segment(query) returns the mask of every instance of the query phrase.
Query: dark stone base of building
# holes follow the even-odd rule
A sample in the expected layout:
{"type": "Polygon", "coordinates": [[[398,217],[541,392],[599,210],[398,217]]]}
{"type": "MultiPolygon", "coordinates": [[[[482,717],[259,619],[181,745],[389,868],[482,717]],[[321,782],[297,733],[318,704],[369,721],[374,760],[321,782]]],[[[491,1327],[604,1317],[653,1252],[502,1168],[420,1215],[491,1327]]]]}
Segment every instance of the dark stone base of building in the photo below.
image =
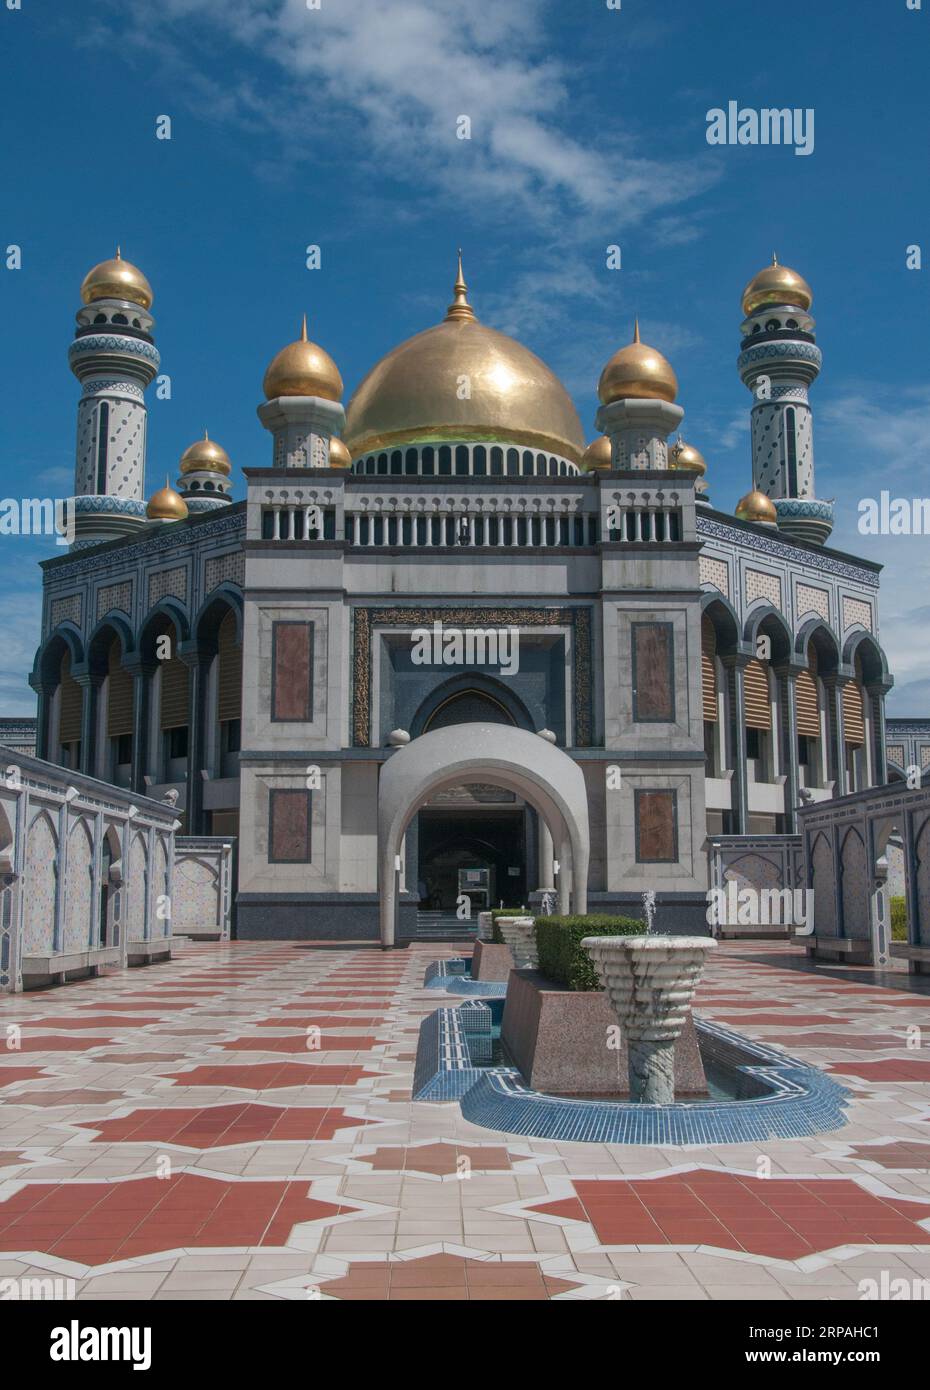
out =
{"type": "MultiPolygon", "coordinates": [[[[379,903],[377,894],[282,894],[271,897],[241,893],[237,900],[237,940],[309,940],[380,941],[379,903]]],[[[400,902],[398,911],[397,942],[414,937],[416,927],[416,902],[412,900],[400,902]]]]}
{"type": "MultiPolygon", "coordinates": [[[[707,918],[709,904],[705,894],[683,893],[658,893],[653,929],[656,933],[665,934],[708,936],[712,934],[707,918]]],[[[645,916],[641,894],[637,893],[588,893],[588,914],[625,916],[643,920],[645,916]]]]}

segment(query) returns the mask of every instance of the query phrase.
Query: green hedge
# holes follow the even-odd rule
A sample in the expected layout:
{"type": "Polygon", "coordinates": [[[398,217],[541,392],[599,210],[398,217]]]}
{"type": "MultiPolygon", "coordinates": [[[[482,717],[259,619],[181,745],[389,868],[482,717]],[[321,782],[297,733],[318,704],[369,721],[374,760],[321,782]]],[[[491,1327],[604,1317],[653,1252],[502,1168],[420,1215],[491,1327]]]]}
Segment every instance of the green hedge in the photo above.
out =
{"type": "Polygon", "coordinates": [[[646,923],[641,920],[622,916],[586,915],[582,916],[551,916],[536,919],[536,936],[539,953],[539,969],[543,975],[571,990],[580,991],[592,991],[600,988],[597,972],[591,959],[580,943],[587,936],[626,936],[646,934],[646,923]]]}
{"type": "Polygon", "coordinates": [[[907,923],[906,900],[905,896],[892,896],[890,900],[891,918],[891,933],[893,941],[907,941],[907,923]]]}

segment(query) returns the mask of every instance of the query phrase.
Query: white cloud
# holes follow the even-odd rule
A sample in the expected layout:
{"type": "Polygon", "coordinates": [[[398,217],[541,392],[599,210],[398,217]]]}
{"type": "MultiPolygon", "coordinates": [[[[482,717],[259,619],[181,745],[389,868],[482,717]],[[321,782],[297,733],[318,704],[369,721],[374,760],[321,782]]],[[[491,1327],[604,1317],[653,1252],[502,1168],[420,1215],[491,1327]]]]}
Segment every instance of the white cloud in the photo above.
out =
{"type": "Polygon", "coordinates": [[[450,0],[345,0],[309,10],[305,0],[236,0],[162,0],[155,6],[147,0],[121,1],[114,24],[121,38],[190,79],[176,85],[216,118],[272,127],[291,159],[333,158],[405,181],[420,197],[438,196],[475,217],[513,216],[518,206],[534,217],[533,230],[576,227],[596,216],[601,227],[630,226],[668,207],[657,233],[666,244],[687,240],[691,233],[681,204],[719,178],[719,168],[703,156],[677,162],[636,158],[634,132],[598,122],[596,143],[589,144],[570,132],[573,78],[565,62],[549,57],[546,0],[500,0],[476,6],[450,0]],[[240,75],[242,57],[272,64],[272,82],[240,75]],[[223,83],[205,71],[211,50],[223,65],[223,83]],[[464,115],[472,122],[472,139],[457,139],[456,122],[464,115]],[[219,45],[233,48],[232,65],[219,45]],[[340,133],[335,143],[325,137],[332,128],[340,133]],[[216,99],[205,106],[201,99],[212,91],[216,99]]]}

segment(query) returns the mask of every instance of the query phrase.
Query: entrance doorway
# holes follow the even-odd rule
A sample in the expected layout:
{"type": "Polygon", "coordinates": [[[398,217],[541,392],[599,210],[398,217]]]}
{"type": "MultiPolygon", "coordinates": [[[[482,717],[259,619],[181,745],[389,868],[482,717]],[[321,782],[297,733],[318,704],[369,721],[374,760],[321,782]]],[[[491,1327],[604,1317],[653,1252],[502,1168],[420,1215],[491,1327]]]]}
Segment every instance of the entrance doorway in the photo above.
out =
{"type": "Polygon", "coordinates": [[[479,812],[424,808],[418,814],[418,894],[420,910],[455,912],[461,882],[466,883],[467,871],[488,870],[488,903],[477,892],[472,905],[474,911],[497,906],[502,899],[507,907],[526,902],[527,886],[526,842],[526,811],[521,807],[501,810],[488,808],[479,812]]]}

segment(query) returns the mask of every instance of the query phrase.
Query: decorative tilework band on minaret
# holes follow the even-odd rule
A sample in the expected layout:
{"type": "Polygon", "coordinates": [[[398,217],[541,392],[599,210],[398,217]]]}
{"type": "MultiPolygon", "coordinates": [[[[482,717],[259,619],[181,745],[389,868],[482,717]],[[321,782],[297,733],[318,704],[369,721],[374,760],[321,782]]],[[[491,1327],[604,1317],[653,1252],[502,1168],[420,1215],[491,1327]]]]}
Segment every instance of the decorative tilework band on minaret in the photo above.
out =
{"type": "Polygon", "coordinates": [[[807,281],[773,257],[772,264],[760,271],[743,291],[742,343],[738,366],[742,381],[755,397],[751,415],[753,488],[773,501],[779,529],[796,538],[825,543],[833,528],[833,504],[816,499],[812,418],[807,390],[820,373],[822,356],[815,339],[815,321],[809,312],[813,296],[807,281]]]}
{"type": "Polygon", "coordinates": [[[341,403],[343,382],[335,363],[326,351],[308,338],[306,316],[303,317],[301,337],[279,350],[265,373],[263,388],[266,399],[258,408],[259,419],[274,438],[272,467],[276,469],[346,467],[347,455],[340,436],[345,424],[345,413],[341,403]]]}
{"type": "Polygon", "coordinates": [[[75,473],[75,548],[124,536],[145,524],[145,464],[147,417],[144,391],[159,371],[160,357],[152,337],[152,289],[143,273],[121,257],[119,249],[115,258],[97,264],[85,277],[81,287],[82,306],[76,315],[77,330],[69,351],[69,365],[83,387],[79,403],[75,473]]]}

